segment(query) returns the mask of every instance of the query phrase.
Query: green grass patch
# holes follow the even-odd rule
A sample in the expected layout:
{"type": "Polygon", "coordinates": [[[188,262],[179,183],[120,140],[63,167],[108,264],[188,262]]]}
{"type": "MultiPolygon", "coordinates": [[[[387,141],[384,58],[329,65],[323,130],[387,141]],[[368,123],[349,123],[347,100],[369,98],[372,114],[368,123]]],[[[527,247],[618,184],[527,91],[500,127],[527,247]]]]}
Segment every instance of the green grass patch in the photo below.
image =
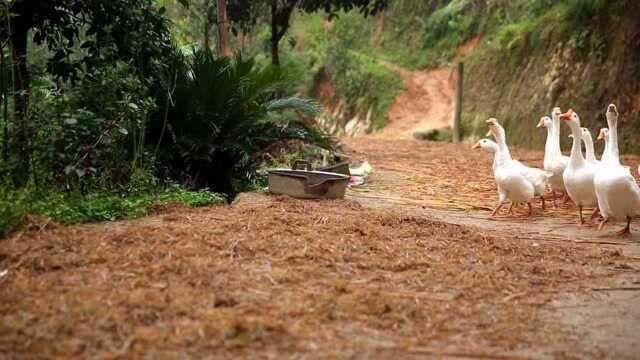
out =
{"type": "Polygon", "coordinates": [[[67,193],[59,192],[44,193],[24,191],[9,191],[3,190],[0,194],[0,237],[6,236],[10,232],[19,226],[27,214],[44,215],[60,223],[69,224],[89,222],[110,221],[134,218],[147,215],[151,212],[154,206],[165,204],[178,203],[193,207],[204,206],[223,203],[226,199],[221,195],[207,191],[190,191],[178,186],[170,186],[161,190],[149,192],[125,195],[109,192],[96,192],[84,195],[78,192],[67,193]]]}
{"type": "Polygon", "coordinates": [[[380,62],[385,56],[369,44],[369,40],[373,32],[371,18],[365,18],[357,12],[341,12],[329,27],[326,23],[322,14],[298,14],[291,30],[290,38],[284,42],[281,51],[285,64],[301,75],[298,78],[307,89],[313,88],[315,84],[308,74],[316,74],[325,71],[329,74],[338,96],[346,100],[348,118],[357,115],[364,116],[371,110],[372,129],[382,128],[386,122],[388,109],[399,92],[405,88],[401,77],[380,62]],[[289,46],[290,41],[295,43],[295,50],[289,46]]]}

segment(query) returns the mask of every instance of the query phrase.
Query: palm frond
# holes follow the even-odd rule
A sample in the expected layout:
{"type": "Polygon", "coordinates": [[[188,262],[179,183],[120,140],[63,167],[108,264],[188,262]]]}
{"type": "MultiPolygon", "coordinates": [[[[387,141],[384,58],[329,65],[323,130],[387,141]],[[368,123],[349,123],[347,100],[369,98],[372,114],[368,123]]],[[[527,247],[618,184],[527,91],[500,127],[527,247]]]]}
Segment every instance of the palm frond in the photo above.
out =
{"type": "Polygon", "coordinates": [[[318,116],[321,112],[321,107],[315,100],[302,98],[294,96],[285,98],[273,100],[267,103],[266,106],[267,111],[274,111],[293,110],[300,111],[307,115],[312,116],[318,116]]]}

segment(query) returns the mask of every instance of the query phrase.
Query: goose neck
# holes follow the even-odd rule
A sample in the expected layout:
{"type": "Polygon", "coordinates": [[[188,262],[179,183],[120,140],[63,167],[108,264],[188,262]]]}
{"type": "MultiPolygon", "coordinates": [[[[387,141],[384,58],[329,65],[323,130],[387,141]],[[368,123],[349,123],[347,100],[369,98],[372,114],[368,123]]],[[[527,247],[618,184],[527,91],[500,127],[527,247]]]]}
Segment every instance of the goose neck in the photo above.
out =
{"type": "Polygon", "coordinates": [[[601,157],[601,161],[604,162],[608,161],[610,158],[610,152],[609,145],[610,147],[609,141],[607,137],[605,137],[604,140],[604,149],[601,157]]]}
{"type": "Polygon", "coordinates": [[[544,163],[544,167],[547,168],[549,167],[555,156],[554,150],[555,152],[554,141],[553,137],[554,135],[552,127],[548,127],[547,130],[547,136],[545,144],[544,163]]]}
{"type": "Polygon", "coordinates": [[[555,156],[559,156],[562,155],[560,145],[560,120],[558,116],[554,115],[553,114],[552,121],[553,147],[553,151],[555,156]]]}
{"type": "Polygon", "coordinates": [[[505,138],[504,133],[498,132],[495,135],[496,138],[496,142],[498,146],[498,150],[500,151],[502,157],[509,159],[511,159],[510,151],[506,143],[506,139],[505,138]]]}
{"type": "Polygon", "coordinates": [[[582,138],[580,127],[570,123],[569,125],[573,138],[570,161],[574,166],[582,165],[585,161],[584,157],[582,153],[582,148],[581,144],[582,138]]]}
{"type": "Polygon", "coordinates": [[[586,153],[586,157],[587,161],[593,161],[597,160],[595,156],[594,146],[593,141],[590,136],[583,136],[583,140],[585,144],[586,153]]]}
{"type": "Polygon", "coordinates": [[[607,118],[609,129],[609,147],[608,151],[610,156],[610,160],[615,161],[619,164],[619,148],[618,141],[617,122],[611,120],[611,119],[607,118]]]}

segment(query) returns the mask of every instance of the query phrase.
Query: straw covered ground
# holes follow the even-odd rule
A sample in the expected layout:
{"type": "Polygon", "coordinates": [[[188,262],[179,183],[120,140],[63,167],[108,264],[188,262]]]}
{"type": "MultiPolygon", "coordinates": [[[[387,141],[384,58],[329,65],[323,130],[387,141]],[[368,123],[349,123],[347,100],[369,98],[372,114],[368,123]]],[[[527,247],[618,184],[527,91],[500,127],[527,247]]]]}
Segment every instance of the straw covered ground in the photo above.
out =
{"type": "MultiPolygon", "coordinates": [[[[384,193],[394,193],[401,202],[437,207],[452,208],[463,210],[483,210],[488,211],[494,208],[498,198],[492,170],[493,155],[481,150],[471,149],[472,143],[449,144],[390,138],[361,137],[353,139],[345,139],[346,147],[350,150],[355,162],[367,160],[374,166],[375,170],[393,174],[404,181],[390,183],[388,180],[374,184],[371,192],[374,197],[384,193]]],[[[546,195],[547,210],[543,213],[540,208],[540,201],[536,200],[534,217],[557,216],[577,219],[577,211],[571,203],[563,204],[559,197],[555,208],[549,191],[546,195]]],[[[513,157],[530,166],[541,168],[544,155],[542,151],[510,147],[513,157]]],[[[633,175],[640,181],[636,170],[640,162],[640,156],[625,155],[622,162],[631,167],[633,175]]],[[[519,214],[526,214],[526,209],[522,208],[519,214]]],[[[506,216],[506,208],[501,214],[506,216]]],[[[364,193],[369,192],[366,188],[364,193]]]]}
{"type": "MultiPolygon", "coordinates": [[[[0,279],[0,353],[0,357],[73,357],[182,358],[186,357],[319,358],[380,358],[439,355],[474,358],[525,357],[602,357],[598,347],[577,347],[581,332],[548,315],[553,299],[563,294],[588,294],[593,286],[620,272],[638,273],[638,259],[612,247],[578,245],[571,242],[547,242],[486,233],[476,228],[443,223],[407,213],[402,208],[379,210],[365,207],[355,200],[306,201],[255,193],[241,195],[233,205],[194,209],[167,206],[152,216],[132,221],[70,226],[61,226],[40,221],[0,242],[0,270],[9,270],[0,279]]],[[[387,171],[394,169],[416,179],[413,185],[376,184],[406,194],[401,197],[430,206],[486,206],[496,198],[489,190],[490,182],[484,178],[487,159],[474,153],[464,160],[468,167],[462,174],[453,146],[422,143],[361,142],[355,144],[360,155],[366,154],[376,170],[387,171]],[[440,170],[452,175],[449,181],[435,182],[440,170]],[[451,204],[439,199],[456,194],[451,204]],[[478,189],[483,196],[471,196],[470,189],[478,189]],[[454,189],[462,183],[464,191],[454,189]]],[[[369,189],[367,195],[376,195],[376,189],[369,189]]]]}

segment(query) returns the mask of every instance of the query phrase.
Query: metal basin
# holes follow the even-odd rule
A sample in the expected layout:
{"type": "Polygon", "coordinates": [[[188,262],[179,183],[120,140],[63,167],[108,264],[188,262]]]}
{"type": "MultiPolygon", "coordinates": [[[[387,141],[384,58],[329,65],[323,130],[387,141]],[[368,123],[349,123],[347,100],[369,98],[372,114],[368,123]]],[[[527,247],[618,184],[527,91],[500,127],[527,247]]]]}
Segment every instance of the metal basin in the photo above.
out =
{"type": "Polygon", "coordinates": [[[336,173],[346,175],[350,175],[349,163],[347,162],[342,162],[337,164],[317,169],[318,171],[336,173]]]}
{"type": "Polygon", "coordinates": [[[298,198],[312,198],[316,199],[320,198],[333,199],[343,198],[348,184],[348,176],[330,172],[301,170],[279,169],[269,170],[268,181],[269,191],[276,194],[283,194],[298,198]]]}

